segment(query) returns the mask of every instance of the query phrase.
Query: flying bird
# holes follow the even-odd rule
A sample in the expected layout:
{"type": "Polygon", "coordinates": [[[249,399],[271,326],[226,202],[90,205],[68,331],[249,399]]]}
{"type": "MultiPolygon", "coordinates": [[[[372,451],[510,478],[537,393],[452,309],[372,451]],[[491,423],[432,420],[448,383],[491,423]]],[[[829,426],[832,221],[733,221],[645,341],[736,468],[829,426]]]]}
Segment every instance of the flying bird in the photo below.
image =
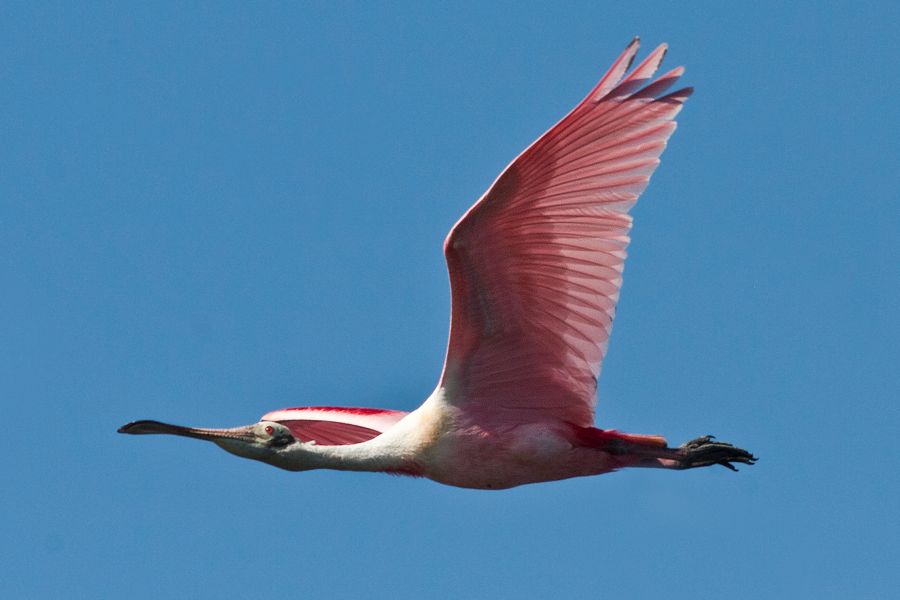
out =
{"type": "Polygon", "coordinates": [[[531,483],[600,474],[634,466],[679,469],[756,462],[752,453],[705,435],[674,448],[661,436],[626,433],[594,427],[597,381],[606,351],[621,283],[631,224],[630,209],[646,186],[676,125],[674,119],[693,90],[689,87],[667,92],[685,71],[680,66],[653,80],[668,47],[661,45],[629,72],[640,43],[635,37],[592,90],[567,115],[518,155],[452,228],[444,243],[452,294],[450,333],[444,366],[435,391],[414,412],[369,408],[319,407],[286,408],[267,413],[257,424],[227,429],[184,427],[146,420],[129,423],[117,431],[129,434],[169,434],[211,441],[230,453],[296,472],[321,468],[354,471],[373,471],[426,477],[444,484],[475,489],[501,489],[531,483]]]}

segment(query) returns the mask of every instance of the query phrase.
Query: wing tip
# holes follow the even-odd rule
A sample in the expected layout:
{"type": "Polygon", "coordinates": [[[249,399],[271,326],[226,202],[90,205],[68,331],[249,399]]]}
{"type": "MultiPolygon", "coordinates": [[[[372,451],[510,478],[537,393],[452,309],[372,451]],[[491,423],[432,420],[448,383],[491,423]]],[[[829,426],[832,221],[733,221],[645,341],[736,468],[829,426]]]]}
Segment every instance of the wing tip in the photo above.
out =
{"type": "Polygon", "coordinates": [[[663,42],[656,47],[648,56],[648,60],[652,58],[655,64],[655,68],[654,70],[660,66],[668,53],[669,47],[667,43],[663,42]]]}
{"type": "Polygon", "coordinates": [[[615,88],[630,69],[634,61],[640,46],[640,36],[634,36],[630,43],[624,49],[595,86],[587,96],[584,102],[589,100],[596,101],[600,100],[611,90],[615,88]]]}
{"type": "Polygon", "coordinates": [[[619,96],[629,96],[646,83],[650,89],[645,93],[636,92],[643,95],[655,95],[671,85],[684,73],[684,67],[679,66],[666,73],[657,80],[652,81],[654,74],[658,71],[669,51],[669,46],[666,42],[661,43],[648,54],[637,66],[632,69],[632,65],[636,57],[640,38],[636,36],[610,68],[588,96],[591,101],[598,102],[612,95],[619,96]],[[623,71],[622,64],[627,57],[627,64],[623,71]],[[651,89],[656,92],[651,94],[651,89]]]}
{"type": "Polygon", "coordinates": [[[682,102],[692,95],[696,89],[692,86],[688,86],[677,90],[667,95],[667,97],[677,98],[681,100],[682,102]]]}
{"type": "Polygon", "coordinates": [[[640,47],[640,36],[635,35],[623,51],[622,56],[628,55],[628,62],[626,67],[625,67],[624,71],[628,71],[631,67],[636,57],[638,51],[640,47]]]}

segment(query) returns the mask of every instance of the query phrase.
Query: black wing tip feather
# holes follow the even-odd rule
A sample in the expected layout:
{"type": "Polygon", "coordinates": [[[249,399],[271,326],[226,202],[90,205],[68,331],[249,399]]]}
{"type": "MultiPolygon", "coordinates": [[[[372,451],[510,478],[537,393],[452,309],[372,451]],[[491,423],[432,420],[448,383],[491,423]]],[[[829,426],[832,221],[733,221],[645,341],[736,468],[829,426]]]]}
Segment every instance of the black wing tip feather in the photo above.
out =
{"type": "MultiPolygon", "coordinates": [[[[625,51],[629,50],[633,47],[639,48],[640,44],[640,36],[635,35],[631,42],[626,46],[625,51]]],[[[625,73],[630,70],[637,56],[637,52],[635,50],[630,57],[627,65],[625,69],[625,73]]]]}
{"type": "Polygon", "coordinates": [[[685,100],[693,94],[696,89],[692,86],[688,86],[670,93],[663,97],[659,100],[672,99],[679,100],[683,102],[685,100]]]}

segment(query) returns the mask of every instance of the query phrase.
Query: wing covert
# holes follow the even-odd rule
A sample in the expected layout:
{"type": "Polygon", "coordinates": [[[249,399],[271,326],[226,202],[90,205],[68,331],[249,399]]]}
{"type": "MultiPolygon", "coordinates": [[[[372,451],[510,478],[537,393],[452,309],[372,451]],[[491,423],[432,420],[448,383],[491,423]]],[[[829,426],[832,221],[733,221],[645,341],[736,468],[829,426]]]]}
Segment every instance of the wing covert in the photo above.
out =
{"type": "Polygon", "coordinates": [[[303,442],[315,441],[319,445],[342,445],[360,443],[376,437],[391,427],[409,413],[402,411],[366,408],[330,407],[299,407],[278,410],[267,413],[259,420],[278,422],[290,429],[295,438],[303,442]]]}

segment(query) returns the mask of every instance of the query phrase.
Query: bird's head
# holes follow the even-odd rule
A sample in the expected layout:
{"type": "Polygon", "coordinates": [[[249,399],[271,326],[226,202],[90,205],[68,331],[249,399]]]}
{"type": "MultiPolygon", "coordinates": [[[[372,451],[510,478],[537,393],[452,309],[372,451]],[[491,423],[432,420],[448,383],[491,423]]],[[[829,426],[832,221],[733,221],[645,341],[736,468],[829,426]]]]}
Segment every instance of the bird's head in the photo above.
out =
{"type": "Polygon", "coordinates": [[[243,457],[273,464],[277,466],[284,451],[299,442],[287,427],[279,423],[265,420],[252,425],[225,429],[198,428],[173,425],[151,420],[141,420],[126,424],[118,429],[119,433],[140,435],[153,434],[167,434],[211,441],[230,453],[243,457]]]}

